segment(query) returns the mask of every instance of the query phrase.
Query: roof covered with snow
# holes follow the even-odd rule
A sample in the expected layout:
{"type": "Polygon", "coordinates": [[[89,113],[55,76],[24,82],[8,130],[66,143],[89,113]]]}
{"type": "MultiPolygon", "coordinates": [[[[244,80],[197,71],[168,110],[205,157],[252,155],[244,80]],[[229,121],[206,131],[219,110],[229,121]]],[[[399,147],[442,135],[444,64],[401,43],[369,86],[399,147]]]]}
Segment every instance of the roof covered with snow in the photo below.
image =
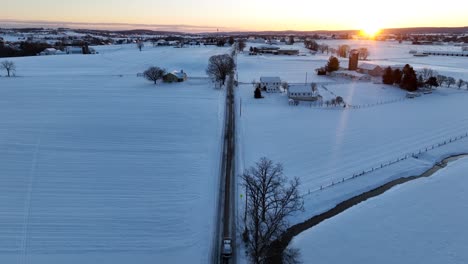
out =
{"type": "Polygon", "coordinates": [[[276,46],[270,45],[262,45],[258,47],[258,49],[269,50],[278,50],[281,48],[276,46]]]}
{"type": "Polygon", "coordinates": [[[367,76],[366,74],[362,74],[354,71],[344,70],[341,70],[333,72],[333,74],[338,75],[343,75],[356,77],[361,78],[361,77],[365,77],[367,76]]]}
{"type": "Polygon", "coordinates": [[[316,84],[303,84],[301,85],[290,85],[288,89],[289,93],[308,93],[312,92],[312,86],[316,86],[316,84]]]}
{"type": "Polygon", "coordinates": [[[186,78],[187,74],[183,71],[174,71],[169,74],[171,74],[175,76],[180,79],[182,79],[186,78]]]}
{"type": "Polygon", "coordinates": [[[265,83],[274,83],[281,82],[281,81],[280,77],[261,77],[260,80],[260,82],[265,83]]]}
{"type": "Polygon", "coordinates": [[[378,67],[382,68],[378,65],[377,65],[369,63],[361,63],[358,68],[360,69],[367,70],[371,71],[374,70],[378,67]]]}

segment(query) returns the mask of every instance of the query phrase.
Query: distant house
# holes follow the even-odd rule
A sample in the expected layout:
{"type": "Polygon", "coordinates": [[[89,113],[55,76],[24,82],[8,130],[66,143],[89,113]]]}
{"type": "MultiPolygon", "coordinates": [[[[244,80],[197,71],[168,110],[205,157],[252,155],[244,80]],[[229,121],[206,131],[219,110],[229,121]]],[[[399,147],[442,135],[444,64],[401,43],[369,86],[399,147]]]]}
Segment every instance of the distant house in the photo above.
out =
{"type": "Polygon", "coordinates": [[[376,65],[369,63],[363,63],[359,65],[358,70],[359,73],[366,74],[376,77],[381,76],[384,74],[384,69],[378,65],[376,65]]]}
{"type": "Polygon", "coordinates": [[[46,50],[45,48],[45,53],[48,55],[55,55],[57,52],[58,51],[54,48],[47,48],[46,50]]]}
{"type": "Polygon", "coordinates": [[[182,70],[180,71],[174,71],[165,75],[163,78],[163,81],[168,83],[179,82],[183,82],[187,80],[187,74],[182,70]]]}
{"type": "Polygon", "coordinates": [[[78,46],[67,46],[65,50],[67,54],[83,54],[83,48],[78,46]]]}
{"type": "Polygon", "coordinates": [[[169,44],[166,40],[162,39],[160,39],[154,43],[156,44],[154,45],[161,46],[168,46],[169,44]]]}
{"type": "Polygon", "coordinates": [[[40,53],[40,55],[44,56],[45,55],[55,55],[57,54],[57,50],[54,48],[46,48],[45,50],[40,53]]]}
{"type": "Polygon", "coordinates": [[[281,92],[280,88],[281,84],[281,79],[278,77],[261,77],[260,79],[261,89],[269,93],[276,93],[281,92]]]}
{"type": "Polygon", "coordinates": [[[319,99],[320,95],[317,88],[317,84],[313,83],[312,84],[290,85],[288,89],[288,98],[296,101],[316,101],[319,99]]]}

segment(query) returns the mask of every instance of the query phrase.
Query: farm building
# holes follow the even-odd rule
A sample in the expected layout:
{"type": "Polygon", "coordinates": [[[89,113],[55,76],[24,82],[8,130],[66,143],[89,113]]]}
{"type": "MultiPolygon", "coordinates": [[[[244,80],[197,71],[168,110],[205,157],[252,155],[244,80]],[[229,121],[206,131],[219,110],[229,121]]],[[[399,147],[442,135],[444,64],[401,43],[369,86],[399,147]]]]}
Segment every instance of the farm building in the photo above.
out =
{"type": "Polygon", "coordinates": [[[261,89],[269,93],[275,93],[280,92],[281,80],[279,77],[261,77],[260,80],[261,85],[261,89]]]}
{"type": "Polygon", "coordinates": [[[163,81],[168,83],[179,82],[183,82],[187,80],[187,74],[182,70],[180,71],[174,71],[165,75],[163,78],[163,81]]]}
{"type": "Polygon", "coordinates": [[[83,48],[78,46],[70,46],[65,48],[67,49],[65,50],[67,54],[83,54],[83,48]]]}
{"type": "Polygon", "coordinates": [[[364,81],[370,81],[371,79],[371,77],[369,75],[356,72],[356,71],[343,70],[339,70],[331,73],[330,76],[335,77],[340,77],[349,79],[353,80],[364,81]]]}
{"type": "Polygon", "coordinates": [[[358,67],[358,72],[363,74],[367,74],[375,77],[380,76],[382,76],[384,72],[383,68],[378,65],[373,64],[369,63],[361,63],[358,67]]]}
{"type": "Polygon", "coordinates": [[[280,48],[276,46],[268,45],[265,45],[257,47],[258,53],[267,54],[273,54],[277,53],[278,50],[280,50],[280,48]]]}
{"type": "Polygon", "coordinates": [[[280,49],[274,54],[281,55],[299,55],[299,50],[295,49],[280,49]]]}
{"type": "Polygon", "coordinates": [[[46,48],[42,53],[41,51],[41,55],[56,55],[57,51],[55,48],[46,48]]]}
{"type": "Polygon", "coordinates": [[[319,95],[317,87],[317,84],[313,83],[312,84],[292,85],[289,86],[288,91],[288,98],[296,101],[317,101],[320,95],[319,95]]]}
{"type": "Polygon", "coordinates": [[[349,58],[349,65],[348,70],[353,71],[357,70],[358,69],[359,57],[359,51],[354,49],[350,51],[349,58]]]}

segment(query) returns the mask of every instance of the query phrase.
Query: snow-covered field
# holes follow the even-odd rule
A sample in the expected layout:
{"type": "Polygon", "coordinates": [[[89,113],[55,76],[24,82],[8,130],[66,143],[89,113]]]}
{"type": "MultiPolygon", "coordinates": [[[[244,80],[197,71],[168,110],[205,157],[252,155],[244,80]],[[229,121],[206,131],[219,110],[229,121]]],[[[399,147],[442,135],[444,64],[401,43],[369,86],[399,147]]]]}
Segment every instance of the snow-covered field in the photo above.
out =
{"type": "Polygon", "coordinates": [[[0,263],[42,264],[69,263],[207,263],[209,259],[219,175],[219,165],[224,108],[224,92],[213,89],[207,79],[191,79],[187,83],[155,85],[135,75],[151,64],[172,69],[185,69],[190,76],[202,75],[209,56],[224,51],[216,48],[196,49],[148,49],[141,53],[133,46],[101,48],[101,54],[93,56],[59,56],[20,58],[14,60],[17,64],[17,78],[0,78],[0,219],[0,263]]]}
{"type": "MultiPolygon", "coordinates": [[[[385,85],[380,84],[376,84],[369,82],[351,81],[347,80],[346,83],[341,83],[325,85],[328,91],[335,95],[343,97],[344,101],[348,104],[355,106],[364,106],[387,103],[395,102],[401,100],[405,100],[406,92],[400,89],[393,87],[385,85]]],[[[326,92],[324,95],[326,96],[326,92]]]]}
{"type": "MultiPolygon", "coordinates": [[[[176,49],[171,47],[157,48],[147,47],[140,53],[134,45],[96,47],[98,55],[76,55],[15,58],[18,78],[0,78],[0,169],[3,182],[0,187],[0,263],[7,263],[185,263],[208,263],[218,180],[224,101],[224,92],[213,89],[206,77],[205,70],[209,56],[229,52],[227,48],[199,47],[176,49]],[[136,75],[154,64],[170,71],[183,69],[191,79],[185,83],[156,86],[136,75]]],[[[305,212],[292,218],[293,222],[301,221],[329,209],[344,200],[396,178],[421,173],[443,156],[468,151],[468,137],[419,155],[418,159],[410,158],[353,180],[338,184],[343,179],[468,133],[468,119],[465,109],[468,91],[440,88],[432,94],[406,101],[400,89],[371,82],[354,82],[315,75],[315,69],[325,65],[329,55],[285,56],[250,56],[242,54],[237,57],[239,82],[248,83],[263,76],[278,76],[291,83],[318,82],[322,93],[324,87],[350,104],[366,106],[358,109],[319,108],[303,102],[298,106],[289,106],[286,94],[264,94],[265,100],[254,100],[252,85],[243,83],[237,91],[238,173],[264,156],[284,164],[286,176],[301,178],[301,191],[305,196],[305,212]],[[332,183],[337,185],[319,191],[332,183]]],[[[428,67],[450,76],[468,79],[468,59],[451,57],[413,57],[409,52],[414,46],[392,42],[350,41],[321,41],[333,47],[348,43],[352,48],[369,47],[371,61],[388,65],[409,63],[417,68],[428,67]]],[[[294,47],[304,51],[298,42],[294,47]]]]}
{"type": "Polygon", "coordinates": [[[205,70],[210,56],[218,54],[223,54],[228,52],[228,48],[206,47],[197,47],[176,49],[172,47],[163,47],[157,48],[149,47],[145,47],[142,52],[138,51],[135,45],[116,45],[114,46],[100,46],[94,48],[101,54],[86,56],[78,55],[45,56],[30,58],[15,58],[18,76],[42,76],[46,75],[51,76],[65,75],[70,76],[115,76],[120,75],[133,77],[142,72],[151,66],[158,66],[169,71],[179,70],[183,69],[190,77],[206,77],[205,70]]]}
{"type": "MultiPolygon", "coordinates": [[[[441,56],[419,57],[415,57],[408,51],[415,50],[421,52],[426,50],[461,51],[461,47],[456,47],[452,45],[435,46],[419,45],[412,45],[406,42],[400,44],[397,42],[387,42],[359,40],[317,40],[319,44],[327,44],[331,48],[336,48],[340,45],[346,44],[353,48],[358,48],[365,47],[371,52],[367,62],[379,65],[387,66],[411,64],[416,70],[428,67],[437,71],[441,74],[451,76],[457,79],[462,78],[467,79],[466,65],[468,64],[466,57],[445,57],[441,56]]],[[[279,76],[284,80],[290,82],[305,82],[307,73],[308,82],[330,82],[328,78],[315,75],[315,69],[323,67],[331,54],[321,54],[320,52],[315,55],[299,56],[283,56],[269,55],[249,56],[245,54],[239,56],[239,81],[249,83],[253,80],[258,80],[262,76],[279,76]]],[[[308,53],[301,43],[297,43],[292,46],[282,45],[277,47],[289,49],[293,48],[299,50],[303,54],[308,53]]],[[[340,57],[341,67],[348,67],[348,60],[340,57]]],[[[247,49],[251,46],[253,47],[261,45],[256,43],[247,43],[247,49]]]]}
{"type": "Polygon", "coordinates": [[[301,249],[303,259],[318,263],[432,263],[436,264],[443,263],[461,264],[467,262],[468,258],[466,247],[468,243],[468,233],[466,227],[468,219],[468,179],[465,174],[468,169],[468,158],[451,163],[447,168],[439,171],[430,178],[426,178],[395,187],[384,194],[360,204],[298,236],[293,241],[292,246],[301,249]]]}
{"type": "MultiPolygon", "coordinates": [[[[468,152],[466,140],[452,143],[455,149],[438,153],[434,160],[422,162],[411,158],[388,167],[381,171],[367,174],[363,178],[343,183],[344,187],[333,187],[315,194],[316,190],[369,170],[402,158],[458,136],[465,135],[468,131],[468,119],[464,112],[468,94],[465,90],[441,88],[432,94],[405,101],[405,92],[399,88],[366,82],[353,82],[343,83],[343,79],[334,79],[313,75],[314,67],[326,65],[327,55],[283,57],[271,55],[257,56],[240,55],[238,59],[239,63],[239,80],[258,79],[263,75],[278,76],[288,82],[300,82],[308,71],[308,80],[321,83],[336,95],[342,96],[347,103],[366,106],[358,109],[316,108],[307,103],[302,103],[298,106],[289,106],[286,94],[264,94],[265,100],[254,100],[252,85],[241,85],[238,91],[238,109],[242,109],[242,116],[238,115],[239,149],[239,170],[252,166],[259,158],[265,156],[277,162],[282,162],[287,176],[300,178],[302,182],[302,191],[306,196],[306,212],[293,218],[293,222],[301,221],[333,207],[339,202],[384,183],[396,177],[409,176],[428,168],[439,158],[449,153],[468,152]],[[255,69],[256,61],[260,66],[255,69]]],[[[441,72],[448,70],[447,75],[452,76],[451,72],[468,80],[468,59],[447,57],[443,58],[435,57],[417,58],[408,53],[413,46],[405,44],[362,41],[327,41],[330,46],[347,43],[354,48],[366,46],[371,50],[371,60],[375,58],[393,64],[425,65],[441,72]]]]}

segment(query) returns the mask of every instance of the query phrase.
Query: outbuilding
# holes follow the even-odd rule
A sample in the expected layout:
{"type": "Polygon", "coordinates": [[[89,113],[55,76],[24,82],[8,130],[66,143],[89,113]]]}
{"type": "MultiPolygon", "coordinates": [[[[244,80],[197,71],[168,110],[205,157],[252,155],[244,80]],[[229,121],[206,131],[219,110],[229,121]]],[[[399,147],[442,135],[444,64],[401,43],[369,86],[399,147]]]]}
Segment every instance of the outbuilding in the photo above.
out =
{"type": "Polygon", "coordinates": [[[187,74],[182,70],[180,71],[174,71],[165,75],[163,78],[163,81],[168,83],[179,82],[183,82],[187,80],[187,74]]]}

